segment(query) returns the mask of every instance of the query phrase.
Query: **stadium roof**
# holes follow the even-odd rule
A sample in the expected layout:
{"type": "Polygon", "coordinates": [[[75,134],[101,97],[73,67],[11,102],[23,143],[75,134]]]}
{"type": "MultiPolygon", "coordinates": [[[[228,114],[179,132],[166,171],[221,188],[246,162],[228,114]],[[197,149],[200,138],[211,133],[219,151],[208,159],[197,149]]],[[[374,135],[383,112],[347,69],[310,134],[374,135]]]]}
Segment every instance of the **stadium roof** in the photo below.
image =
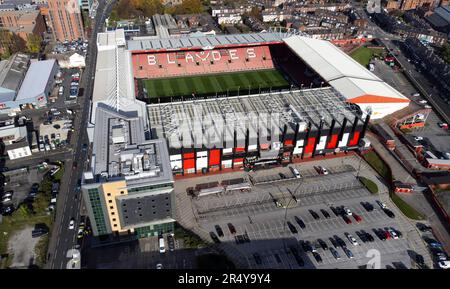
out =
{"type": "Polygon", "coordinates": [[[395,103],[402,102],[409,102],[409,100],[396,90],[384,82],[356,78],[346,77],[329,82],[335,89],[348,98],[350,102],[355,103],[387,103],[391,102],[395,103]]]}
{"type": "Polygon", "coordinates": [[[35,62],[31,64],[16,98],[18,100],[36,97],[41,95],[45,93],[46,88],[53,69],[56,63],[55,59],[48,60],[35,62]]]}
{"type": "Polygon", "coordinates": [[[323,78],[327,81],[329,81],[344,77],[350,77],[377,80],[381,82],[381,79],[371,73],[357,62],[343,52],[330,42],[301,36],[294,36],[284,39],[284,42],[305,62],[323,78]]]}
{"type": "Polygon", "coordinates": [[[197,37],[187,37],[159,39],[133,40],[128,40],[128,49],[132,51],[149,50],[162,50],[185,49],[201,49],[205,47],[210,47],[234,45],[253,45],[271,42],[282,42],[283,33],[253,33],[252,34],[218,35],[213,36],[213,35],[197,37]]]}

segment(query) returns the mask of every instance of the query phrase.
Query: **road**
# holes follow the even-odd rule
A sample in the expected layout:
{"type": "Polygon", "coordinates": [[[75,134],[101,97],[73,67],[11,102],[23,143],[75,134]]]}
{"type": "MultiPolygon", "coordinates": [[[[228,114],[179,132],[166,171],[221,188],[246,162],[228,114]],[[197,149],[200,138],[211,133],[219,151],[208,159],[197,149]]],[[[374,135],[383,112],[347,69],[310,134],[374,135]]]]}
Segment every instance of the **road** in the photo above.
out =
{"type": "Polygon", "coordinates": [[[89,52],[86,61],[86,68],[82,75],[80,86],[85,91],[84,96],[79,99],[80,109],[74,125],[74,133],[71,139],[75,142],[73,152],[73,159],[65,162],[66,169],[66,173],[61,181],[62,185],[57,204],[56,215],[49,245],[48,253],[47,268],[56,269],[65,269],[69,260],[66,255],[68,250],[72,249],[78,243],[76,238],[78,223],[80,219],[80,212],[82,201],[75,189],[78,179],[80,179],[86,164],[87,158],[87,154],[82,151],[82,145],[88,142],[86,127],[87,126],[90,101],[93,91],[93,86],[97,51],[96,50],[96,43],[97,33],[102,29],[105,19],[111,11],[112,5],[115,1],[101,1],[98,7],[93,30],[89,44],[89,52]],[[76,222],[75,230],[68,230],[69,221],[74,218],[76,222]],[[81,165],[73,167],[74,162],[81,165]]]}

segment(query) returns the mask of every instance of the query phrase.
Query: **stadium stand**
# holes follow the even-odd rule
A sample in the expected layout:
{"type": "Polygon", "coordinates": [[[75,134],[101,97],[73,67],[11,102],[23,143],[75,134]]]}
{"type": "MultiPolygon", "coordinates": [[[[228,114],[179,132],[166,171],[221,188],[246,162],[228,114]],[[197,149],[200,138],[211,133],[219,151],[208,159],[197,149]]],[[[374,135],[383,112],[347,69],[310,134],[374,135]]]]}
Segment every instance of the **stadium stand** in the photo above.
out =
{"type": "Polygon", "coordinates": [[[134,70],[134,77],[138,79],[145,79],[204,74],[215,73],[224,73],[234,71],[273,69],[274,66],[269,46],[254,46],[252,47],[240,47],[228,49],[224,49],[193,51],[170,52],[156,53],[145,53],[133,54],[132,58],[134,70]]]}

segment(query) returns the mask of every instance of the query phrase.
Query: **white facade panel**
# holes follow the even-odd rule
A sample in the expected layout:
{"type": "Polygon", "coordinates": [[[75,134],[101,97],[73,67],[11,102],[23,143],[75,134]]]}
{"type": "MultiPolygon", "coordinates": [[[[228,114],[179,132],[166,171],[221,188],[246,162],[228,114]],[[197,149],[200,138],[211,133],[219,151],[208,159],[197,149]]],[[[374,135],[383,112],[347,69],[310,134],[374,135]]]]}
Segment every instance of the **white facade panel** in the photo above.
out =
{"type": "Polygon", "coordinates": [[[326,144],[327,136],[322,136],[321,135],[320,140],[316,147],[316,150],[322,150],[324,149],[326,144]]]}
{"type": "Polygon", "coordinates": [[[339,142],[338,147],[342,147],[347,146],[349,135],[349,133],[344,133],[342,140],[339,142]]]}

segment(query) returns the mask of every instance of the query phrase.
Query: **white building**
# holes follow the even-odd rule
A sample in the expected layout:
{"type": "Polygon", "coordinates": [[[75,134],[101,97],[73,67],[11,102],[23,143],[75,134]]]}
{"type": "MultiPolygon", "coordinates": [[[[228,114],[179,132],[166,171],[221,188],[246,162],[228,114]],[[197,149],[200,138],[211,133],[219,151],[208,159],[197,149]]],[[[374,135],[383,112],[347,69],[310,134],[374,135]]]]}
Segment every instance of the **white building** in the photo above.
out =
{"type": "Polygon", "coordinates": [[[221,13],[216,15],[218,24],[233,24],[242,23],[242,18],[241,14],[235,13],[221,13]]]}
{"type": "Polygon", "coordinates": [[[10,160],[13,160],[29,156],[33,155],[32,154],[29,145],[27,141],[20,141],[22,142],[11,144],[13,145],[7,146],[6,145],[6,150],[10,160]]]}
{"type": "Polygon", "coordinates": [[[64,56],[60,59],[58,59],[58,63],[61,68],[69,69],[74,68],[84,68],[86,64],[85,63],[85,57],[77,53],[74,53],[69,56],[64,56]]]}

